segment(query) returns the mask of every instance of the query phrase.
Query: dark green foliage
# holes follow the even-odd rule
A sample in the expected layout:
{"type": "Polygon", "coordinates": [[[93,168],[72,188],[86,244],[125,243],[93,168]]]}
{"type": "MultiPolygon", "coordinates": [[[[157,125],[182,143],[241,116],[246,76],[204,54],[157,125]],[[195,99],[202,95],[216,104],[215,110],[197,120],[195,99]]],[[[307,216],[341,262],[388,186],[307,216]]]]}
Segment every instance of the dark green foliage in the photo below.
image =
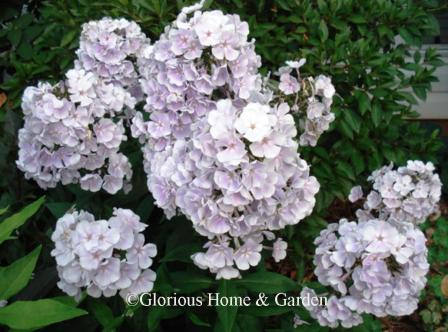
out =
{"type": "Polygon", "coordinates": [[[428,285],[425,291],[424,301],[421,306],[419,313],[426,330],[437,331],[444,331],[448,329],[448,239],[448,221],[444,218],[440,218],[426,225],[426,233],[429,239],[430,247],[428,257],[431,268],[428,280],[428,285]]]}
{"type": "Polygon", "coordinates": [[[322,188],[319,198],[319,210],[325,210],[335,197],[344,198],[354,183],[374,169],[391,161],[402,165],[406,159],[418,158],[435,161],[440,144],[435,133],[431,136],[414,123],[402,119],[416,117],[417,113],[411,109],[418,99],[425,99],[432,82],[436,81],[433,72],[442,62],[434,49],[429,49],[425,52],[412,52],[410,47],[421,46],[422,37],[438,34],[438,23],[428,12],[436,5],[434,1],[366,1],[344,0],[325,1],[305,0],[297,1],[293,0],[273,1],[266,0],[243,6],[241,1],[218,1],[227,11],[235,11],[250,22],[252,34],[257,40],[256,45],[267,69],[274,70],[286,60],[305,57],[308,63],[302,68],[306,74],[315,75],[322,73],[331,76],[338,94],[333,109],[336,119],[331,133],[324,135],[318,143],[319,150],[311,149],[305,153],[306,160],[312,160],[312,171],[319,179],[322,188]],[[394,39],[399,34],[406,43],[397,44],[394,39]]]}
{"type": "MultiPolygon", "coordinates": [[[[189,221],[182,217],[167,222],[148,194],[138,144],[130,141],[124,152],[132,157],[134,172],[134,190],[129,194],[112,196],[102,193],[86,193],[76,186],[60,187],[47,191],[46,208],[22,228],[21,241],[8,241],[1,246],[0,262],[6,266],[42,244],[42,251],[34,279],[19,294],[18,299],[38,299],[62,294],[56,287],[55,263],[49,255],[52,248],[49,238],[57,218],[72,206],[89,210],[98,217],[109,217],[114,206],[134,209],[149,226],[146,236],[158,246],[156,291],[167,296],[174,293],[199,296],[204,292],[219,290],[223,293],[243,295],[257,293],[261,284],[267,283],[266,292],[277,292],[279,287],[298,292],[302,285],[310,283],[312,269],[313,239],[326,224],[325,217],[330,221],[341,217],[334,208],[329,208],[336,199],[343,202],[352,185],[363,181],[371,171],[391,161],[399,164],[414,158],[435,162],[441,144],[437,132],[427,132],[414,120],[417,115],[413,108],[419,99],[424,100],[435,78],[434,70],[443,63],[434,49],[413,52],[414,47],[420,47],[423,37],[438,34],[438,25],[432,14],[440,5],[435,0],[383,0],[371,1],[349,0],[208,0],[205,5],[210,8],[220,8],[229,13],[237,13],[250,24],[251,37],[256,38],[256,47],[263,60],[263,72],[274,71],[286,60],[307,57],[307,64],[302,68],[305,75],[325,74],[331,76],[337,91],[333,110],[337,116],[331,131],[321,137],[318,147],[303,151],[304,159],[312,163],[312,172],[321,183],[316,212],[297,226],[286,229],[283,235],[289,241],[288,269],[271,264],[261,264],[240,281],[218,282],[210,275],[193,266],[189,258],[205,241],[193,231],[189,221]],[[396,43],[395,38],[398,34],[404,42],[396,43]]],[[[184,5],[192,2],[164,0],[53,0],[49,1],[30,1],[27,12],[21,15],[19,6],[2,8],[0,15],[0,93],[4,92],[8,99],[0,107],[0,206],[21,207],[43,194],[34,182],[26,181],[14,164],[17,154],[17,131],[22,124],[20,97],[25,87],[41,80],[58,81],[72,64],[82,23],[105,16],[124,17],[136,21],[153,41],[184,5]]],[[[116,329],[141,331],[145,330],[182,331],[293,331],[292,322],[293,313],[299,313],[303,319],[312,320],[302,308],[221,308],[217,311],[212,308],[125,307],[120,298],[82,301],[81,306],[90,313],[70,323],[55,325],[53,331],[92,331],[100,327],[107,331],[116,329]]],[[[440,274],[431,274],[429,290],[420,313],[424,325],[430,329],[446,326],[446,315],[447,300],[438,291],[443,273],[447,273],[445,264],[440,274]]],[[[446,236],[434,235],[430,257],[432,263],[446,262],[447,242],[446,221],[442,218],[435,230],[446,236]]],[[[364,324],[355,331],[381,331],[380,322],[367,316],[364,324]]],[[[300,331],[328,331],[314,324],[300,327],[300,331]]]]}

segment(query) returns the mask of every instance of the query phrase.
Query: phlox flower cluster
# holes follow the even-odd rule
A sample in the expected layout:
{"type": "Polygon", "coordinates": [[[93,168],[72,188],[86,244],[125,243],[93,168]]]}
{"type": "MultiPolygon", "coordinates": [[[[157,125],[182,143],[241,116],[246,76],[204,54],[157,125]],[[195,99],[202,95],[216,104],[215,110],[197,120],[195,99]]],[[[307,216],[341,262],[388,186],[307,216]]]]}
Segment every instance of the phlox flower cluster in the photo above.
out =
{"type": "MultiPolygon", "coordinates": [[[[248,24],[241,21],[238,15],[228,15],[218,11],[201,12],[196,10],[189,19],[187,15],[201,6],[184,9],[175,22],[166,28],[159,40],[142,51],[138,63],[142,75],[141,86],[146,97],[145,114],[137,113],[133,120],[132,133],[144,143],[144,167],[148,177],[148,186],[158,206],[164,209],[166,216],[170,218],[180,211],[191,220],[196,231],[210,240],[204,245],[205,251],[191,256],[196,265],[217,274],[217,278],[235,278],[240,276],[239,270],[245,270],[260,263],[263,239],[276,240],[272,232],[297,223],[312,212],[319,187],[317,180],[309,174],[309,165],[296,153],[299,145],[295,139],[297,132],[289,101],[281,102],[258,72],[261,62],[254,50],[254,41],[248,41],[248,24]]],[[[279,240],[273,244],[274,259],[279,260],[286,256],[286,242],[279,240]]],[[[321,93],[331,85],[329,80],[315,93],[321,93]]],[[[328,92],[326,103],[330,106],[332,94],[328,92]]],[[[305,106],[309,99],[304,97],[305,106]]]]}
{"type": "Polygon", "coordinates": [[[79,48],[76,52],[77,58],[74,66],[94,73],[99,77],[108,82],[112,82],[119,87],[125,88],[123,93],[129,93],[139,101],[143,97],[138,79],[139,77],[135,63],[137,56],[144,46],[150,42],[146,37],[137,23],[123,19],[114,19],[106,17],[98,21],[91,21],[83,25],[79,48]]]}
{"type": "MultiPolygon", "coordinates": [[[[332,328],[338,327],[340,325],[345,328],[350,328],[362,324],[363,320],[360,314],[351,310],[345,303],[343,298],[338,297],[332,294],[327,301],[327,306],[322,307],[313,305],[306,303],[304,305],[305,309],[309,311],[311,317],[317,320],[320,326],[328,326],[332,328]]],[[[308,296],[313,297],[318,296],[314,290],[304,286],[300,294],[301,297],[306,297],[308,296]]],[[[307,324],[307,322],[300,319],[300,317],[296,315],[293,319],[293,323],[295,327],[305,324],[307,324]]]]}
{"type": "MultiPolygon", "coordinates": [[[[367,180],[372,183],[372,188],[364,202],[364,207],[356,212],[358,218],[356,222],[342,219],[337,223],[330,223],[314,241],[316,248],[314,259],[315,268],[314,272],[321,284],[332,288],[334,292],[326,308],[311,307],[307,308],[322,326],[338,327],[340,323],[344,328],[362,323],[361,314],[368,313],[380,317],[388,315],[395,316],[409,315],[417,309],[419,296],[425,286],[428,269],[426,239],[423,233],[417,226],[436,210],[441,194],[441,182],[431,162],[425,163],[418,161],[408,161],[406,166],[393,170],[391,165],[376,170],[367,180]]],[[[357,186],[350,191],[349,200],[355,202],[364,197],[361,187],[357,186]]],[[[314,290],[304,289],[305,294],[314,290]]]]}
{"type": "MultiPolygon", "coordinates": [[[[399,167],[394,171],[393,165],[385,166],[378,170],[374,171],[367,179],[371,184],[371,188],[364,200],[363,208],[357,211],[358,220],[368,220],[376,217],[396,223],[406,222],[410,222],[414,224],[421,224],[432,214],[438,212],[438,205],[441,195],[441,182],[438,174],[434,173],[434,165],[430,162],[425,164],[421,161],[408,161],[406,166],[399,167]]],[[[348,199],[353,202],[364,198],[361,186],[353,187],[348,199]]]]}
{"type": "MultiPolygon", "coordinates": [[[[314,259],[315,273],[320,283],[334,289],[340,296],[336,301],[343,304],[339,305],[346,313],[350,309],[355,317],[363,313],[369,313],[379,317],[388,315],[397,316],[409,315],[417,309],[419,295],[426,283],[426,275],[428,271],[426,240],[424,234],[409,222],[400,229],[385,221],[377,219],[357,223],[341,219],[339,223],[331,223],[314,242],[317,246],[314,259]]],[[[345,326],[344,319],[338,314],[332,315],[328,306],[329,314],[326,318],[326,326],[336,327],[339,321],[345,326]]],[[[325,311],[315,311],[316,315],[325,315],[325,311]]],[[[352,320],[352,315],[347,315],[347,319],[352,320]]],[[[321,316],[319,322],[325,321],[321,316]]]]}
{"type": "Polygon", "coordinates": [[[55,230],[51,238],[55,245],[55,249],[50,253],[56,260],[59,277],[58,287],[69,295],[79,299],[84,288],[91,297],[98,297],[102,295],[106,297],[114,296],[118,292],[124,299],[128,293],[138,294],[152,290],[156,275],[150,268],[152,264],[152,258],[157,255],[157,247],[151,243],[145,243],[145,238],[142,232],[148,226],[140,222],[140,218],[129,209],[114,209],[113,216],[108,220],[95,220],[93,215],[84,211],[67,213],[57,221],[55,230]]]}
{"type": "Polygon", "coordinates": [[[58,184],[80,183],[82,189],[94,192],[103,189],[112,195],[123,188],[129,192],[132,174],[131,165],[125,155],[119,152],[121,143],[127,140],[124,123],[133,111],[137,101],[141,99],[136,70],[134,64],[136,56],[147,40],[137,24],[123,19],[114,20],[109,18],[105,18],[99,21],[90,22],[83,25],[77,59],[74,68],[67,72],[65,80],[53,85],[46,83],[39,83],[37,87],[29,87],[25,90],[22,100],[22,107],[24,114],[24,127],[19,130],[19,153],[17,165],[25,174],[25,178],[32,178],[44,189],[54,187],[58,184]]]}
{"type": "Polygon", "coordinates": [[[306,63],[303,58],[301,61],[287,61],[285,66],[280,68],[278,73],[279,77],[279,83],[278,88],[281,93],[279,97],[282,100],[288,100],[293,104],[292,110],[298,118],[298,123],[301,134],[299,138],[299,142],[301,146],[315,146],[322,133],[329,129],[330,124],[334,121],[335,117],[330,109],[335,91],[330,78],[323,75],[320,75],[315,78],[311,77],[302,78],[300,74],[299,68],[306,63]]]}

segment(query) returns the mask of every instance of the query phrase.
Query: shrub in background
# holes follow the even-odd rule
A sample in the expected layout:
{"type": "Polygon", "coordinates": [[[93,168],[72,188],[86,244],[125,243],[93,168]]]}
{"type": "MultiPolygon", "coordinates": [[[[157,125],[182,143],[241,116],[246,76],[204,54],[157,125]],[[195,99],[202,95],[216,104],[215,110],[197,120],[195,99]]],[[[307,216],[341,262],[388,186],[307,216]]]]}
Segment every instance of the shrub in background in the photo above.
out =
{"type": "Polygon", "coordinates": [[[331,77],[338,93],[333,107],[336,117],[333,133],[325,136],[319,145],[323,148],[314,154],[313,171],[322,182],[321,208],[326,208],[333,200],[349,190],[351,182],[364,172],[377,168],[388,161],[393,161],[403,165],[406,158],[420,157],[426,160],[434,160],[439,145],[434,136],[430,136],[416,124],[403,119],[418,116],[412,109],[419,99],[425,99],[432,82],[436,81],[433,73],[442,63],[435,49],[428,49],[424,54],[410,51],[413,46],[420,46],[424,36],[438,34],[437,20],[429,13],[437,4],[433,1],[356,1],[352,0],[324,1],[306,0],[302,1],[284,0],[280,1],[261,1],[250,7],[236,1],[228,2],[235,5],[231,8],[250,22],[253,35],[257,40],[258,51],[272,66],[292,57],[307,57],[307,63],[302,70],[308,73],[323,72],[331,77]],[[401,36],[404,42],[396,43],[396,36],[401,36]]]}
{"type": "MultiPolygon", "coordinates": [[[[307,76],[322,73],[331,76],[338,93],[333,107],[336,117],[332,131],[321,137],[318,148],[305,152],[305,158],[312,162],[312,172],[321,184],[316,214],[301,223],[301,227],[286,229],[285,235],[294,250],[289,255],[289,265],[275,266],[268,264],[268,269],[294,276],[301,282],[309,279],[313,249],[308,243],[326,224],[322,217],[328,215],[334,220],[338,219],[337,211],[327,209],[337,197],[342,201],[354,183],[358,183],[371,171],[391,160],[402,165],[407,158],[435,161],[440,144],[436,132],[429,134],[416,123],[405,119],[417,116],[412,109],[418,99],[424,99],[435,77],[434,72],[442,63],[436,52],[430,49],[423,53],[410,51],[413,46],[419,46],[424,36],[437,34],[438,25],[431,13],[438,5],[436,1],[365,1],[347,0],[311,1],[281,0],[249,2],[234,0],[207,2],[209,6],[238,14],[250,24],[251,37],[257,38],[257,51],[265,61],[263,66],[274,70],[287,59],[307,57],[307,64],[301,69],[307,76]],[[396,44],[398,34],[405,41],[396,44]]],[[[26,12],[10,8],[0,14],[3,27],[0,31],[0,60],[2,83],[0,88],[5,94],[1,99],[0,119],[3,129],[0,134],[0,172],[10,175],[0,179],[1,192],[0,205],[21,204],[41,192],[34,183],[25,181],[22,174],[13,167],[17,154],[16,132],[21,125],[20,97],[25,86],[34,84],[40,79],[58,81],[72,64],[82,23],[105,16],[124,17],[136,21],[153,41],[186,3],[160,0],[70,1],[55,0],[41,3],[31,1],[26,12]]],[[[106,194],[91,195],[72,185],[69,192],[56,188],[48,193],[47,210],[23,235],[43,243],[42,265],[36,272],[37,277],[46,275],[45,266],[55,266],[49,257],[50,246],[48,235],[54,227],[55,217],[60,217],[73,203],[100,216],[110,215],[112,207],[118,205],[135,210],[142,219],[152,221],[152,231],[162,235],[155,241],[161,250],[156,291],[166,295],[177,291],[186,294],[217,287],[222,294],[257,291],[274,292],[298,289],[294,282],[280,275],[261,270],[234,283],[212,281],[209,275],[200,273],[190,264],[189,255],[199,249],[201,242],[183,217],[163,224],[163,213],[157,209],[151,209],[152,201],[147,194],[138,146],[129,143],[127,147],[134,170],[134,190],[128,195],[110,196],[106,194]]],[[[214,324],[211,312],[189,308],[161,308],[149,311],[145,310],[122,310],[122,304],[113,301],[106,303],[90,300],[87,305],[97,321],[107,329],[117,322],[136,329],[148,326],[154,329],[164,318],[181,317],[163,324],[181,324],[207,327],[214,324]],[[123,319],[132,315],[132,321],[123,319]]],[[[291,327],[292,311],[271,309],[261,312],[220,308],[217,313],[218,328],[229,331],[233,328],[259,330],[264,326],[291,327]]],[[[369,331],[379,327],[377,322],[365,319],[364,328],[369,331]]],[[[18,241],[9,241],[6,252],[22,248],[18,241]]],[[[91,324],[93,317],[77,320],[77,327],[91,324]]],[[[49,288],[44,295],[51,294],[56,290],[49,288]]],[[[2,254],[2,261],[11,259],[2,254]]]]}

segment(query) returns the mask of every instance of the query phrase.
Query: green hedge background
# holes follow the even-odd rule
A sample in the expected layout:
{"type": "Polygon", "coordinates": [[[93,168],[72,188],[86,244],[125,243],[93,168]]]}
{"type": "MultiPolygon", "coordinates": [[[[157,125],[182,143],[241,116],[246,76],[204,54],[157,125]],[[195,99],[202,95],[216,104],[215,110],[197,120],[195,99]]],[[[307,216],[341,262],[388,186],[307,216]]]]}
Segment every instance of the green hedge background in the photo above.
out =
{"type": "MultiPolygon", "coordinates": [[[[160,254],[156,261],[157,273],[156,291],[165,294],[197,294],[208,289],[218,289],[229,294],[242,294],[254,291],[244,280],[255,280],[276,293],[276,284],[297,293],[304,284],[313,282],[312,271],[313,239],[326,224],[353,213],[346,203],[346,197],[352,185],[362,183],[371,171],[390,162],[402,164],[409,159],[433,161],[442,171],[446,153],[438,130],[431,131],[420,126],[415,109],[418,100],[424,100],[435,79],[434,71],[444,64],[435,50],[417,51],[424,37],[437,35],[439,27],[433,14],[446,9],[446,4],[428,0],[382,0],[370,1],[348,0],[218,0],[206,2],[206,8],[219,8],[229,13],[237,13],[250,24],[250,36],[256,39],[257,52],[262,56],[264,72],[273,71],[289,59],[307,58],[303,73],[313,75],[321,73],[331,76],[337,92],[333,109],[336,119],[329,132],[322,136],[317,147],[304,152],[304,159],[312,163],[312,172],[319,180],[321,189],[314,214],[295,227],[286,228],[284,235],[293,249],[286,262],[278,265],[269,260],[240,281],[219,283],[192,265],[189,257],[203,242],[183,216],[167,222],[160,210],[154,207],[141,166],[142,157],[136,142],[129,142],[125,148],[134,168],[134,188],[129,195],[82,192],[77,186],[59,187],[44,193],[34,182],[27,181],[14,165],[17,154],[17,132],[22,124],[20,100],[24,88],[41,80],[58,81],[72,65],[82,23],[105,16],[122,17],[136,21],[154,41],[167,24],[174,19],[181,8],[193,1],[155,0],[55,0],[51,1],[11,1],[2,6],[0,17],[0,190],[0,208],[8,206],[10,211],[16,211],[43,194],[47,195],[45,205],[18,233],[19,239],[1,244],[0,259],[1,265],[8,265],[41,244],[42,249],[33,280],[12,300],[27,300],[62,295],[56,286],[57,277],[54,263],[49,254],[53,246],[49,238],[57,218],[73,205],[91,211],[98,217],[109,217],[114,205],[134,209],[149,225],[148,238],[158,245],[160,254]],[[400,36],[403,42],[397,43],[396,36],[400,36]]],[[[142,330],[227,331],[291,331],[294,311],[271,308],[264,310],[181,308],[126,309],[119,298],[106,300],[84,300],[80,306],[90,314],[46,329],[59,331],[106,329],[142,330]]],[[[365,323],[356,331],[378,331],[385,327],[403,330],[448,331],[448,300],[441,292],[442,279],[448,272],[448,227],[445,218],[429,221],[425,226],[430,246],[431,276],[418,313],[400,320],[375,320],[366,316],[365,323]]],[[[320,331],[316,324],[299,330],[320,331]]]]}

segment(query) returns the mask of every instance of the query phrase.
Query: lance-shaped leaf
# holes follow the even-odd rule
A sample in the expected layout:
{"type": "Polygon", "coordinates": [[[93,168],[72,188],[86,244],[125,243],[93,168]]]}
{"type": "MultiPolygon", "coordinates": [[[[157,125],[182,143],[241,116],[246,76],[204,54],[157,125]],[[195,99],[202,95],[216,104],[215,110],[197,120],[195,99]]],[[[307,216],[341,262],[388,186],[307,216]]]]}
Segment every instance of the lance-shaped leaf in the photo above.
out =
{"type": "Polygon", "coordinates": [[[0,309],[0,324],[6,325],[12,329],[16,329],[20,330],[40,328],[55,323],[63,321],[87,314],[87,312],[78,308],[65,304],[57,300],[51,299],[41,299],[43,300],[31,301],[18,301],[0,309]]]}
{"type": "Polygon", "coordinates": [[[17,293],[25,287],[28,283],[35,267],[41,250],[41,246],[39,246],[30,253],[24,257],[16,261],[10,265],[5,267],[0,267],[0,300],[6,300],[17,293]]]}
{"type": "Polygon", "coordinates": [[[45,200],[44,196],[34,202],[30,204],[24,208],[19,212],[6,219],[0,223],[0,244],[10,237],[13,231],[24,224],[27,220],[37,212],[45,200]]]}

